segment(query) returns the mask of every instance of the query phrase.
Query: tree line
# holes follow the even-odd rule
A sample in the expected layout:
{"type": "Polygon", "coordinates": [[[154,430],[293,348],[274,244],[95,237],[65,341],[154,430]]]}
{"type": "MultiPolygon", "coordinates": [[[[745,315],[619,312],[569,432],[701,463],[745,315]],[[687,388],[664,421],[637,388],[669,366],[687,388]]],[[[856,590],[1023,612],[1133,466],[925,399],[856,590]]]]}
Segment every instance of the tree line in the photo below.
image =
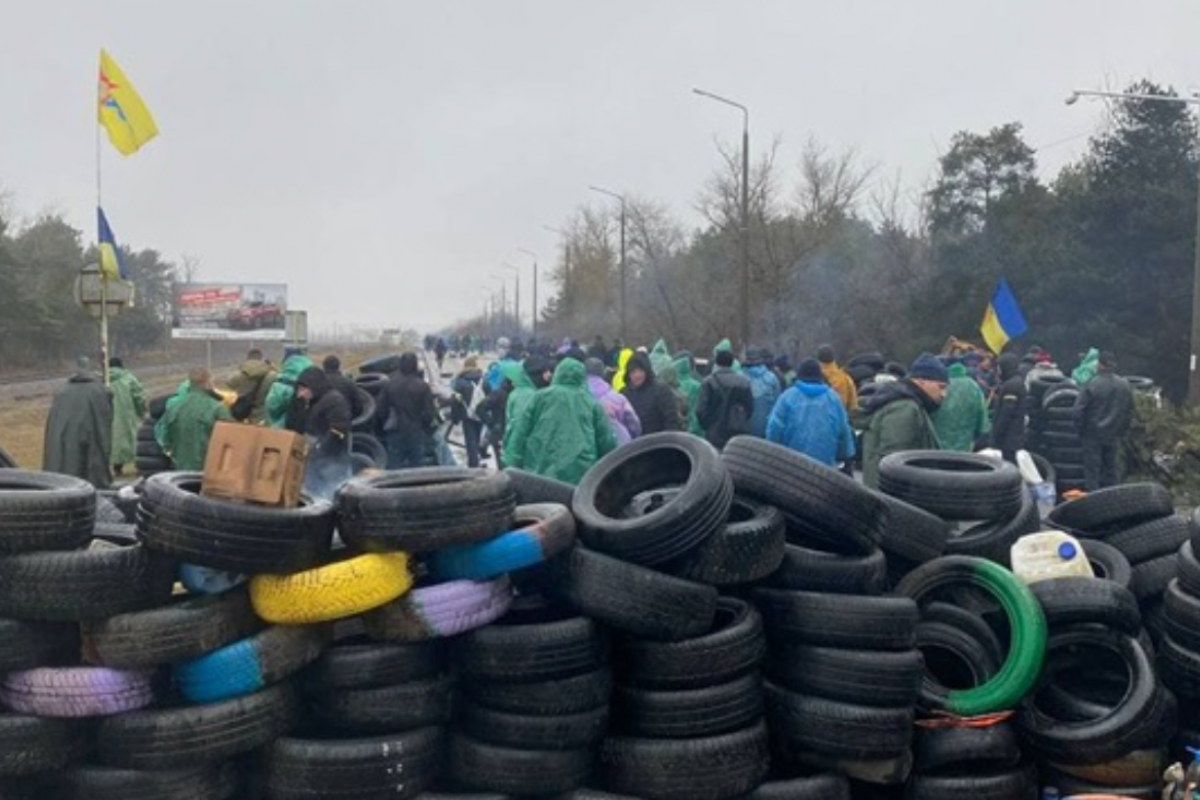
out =
{"type": "MultiPolygon", "coordinates": [[[[0,206],[0,342],[0,372],[44,367],[59,368],[79,354],[93,355],[99,352],[99,331],[97,321],[86,313],[75,301],[75,281],[84,265],[99,261],[94,243],[83,244],[92,237],[69,225],[60,214],[48,213],[19,225],[8,203],[0,206]]],[[[130,279],[135,287],[135,305],[109,320],[113,353],[128,357],[163,347],[170,336],[172,286],[186,271],[151,249],[133,250],[122,246],[122,254],[130,279]]]]}
{"type": "MultiPolygon", "coordinates": [[[[1109,105],[1109,124],[1090,140],[1084,153],[1049,180],[1038,178],[1036,155],[1018,122],[955,134],[927,186],[915,195],[849,150],[837,151],[809,142],[794,170],[778,163],[776,146],[757,157],[749,180],[752,343],[795,356],[810,354],[822,341],[835,344],[843,354],[878,349],[901,361],[939,346],[951,335],[980,341],[979,324],[999,276],[1008,279],[1031,329],[1011,346],[1020,351],[1038,343],[1068,365],[1091,345],[1116,351],[1124,372],[1151,375],[1177,400],[1186,393],[1197,204],[1197,127],[1183,104],[1123,99],[1109,105]]],[[[737,330],[741,161],[738,149],[721,147],[721,165],[700,190],[695,203],[704,223],[690,232],[664,204],[645,196],[627,198],[628,339],[641,345],[663,336],[673,346],[703,352],[737,330]]],[[[619,335],[619,269],[616,208],[584,206],[572,211],[551,280],[556,290],[543,312],[538,332],[557,338],[619,335]]],[[[1172,89],[1141,80],[1129,92],[1173,95],[1172,89]]],[[[462,320],[458,330],[481,330],[484,319],[462,320]]]]}

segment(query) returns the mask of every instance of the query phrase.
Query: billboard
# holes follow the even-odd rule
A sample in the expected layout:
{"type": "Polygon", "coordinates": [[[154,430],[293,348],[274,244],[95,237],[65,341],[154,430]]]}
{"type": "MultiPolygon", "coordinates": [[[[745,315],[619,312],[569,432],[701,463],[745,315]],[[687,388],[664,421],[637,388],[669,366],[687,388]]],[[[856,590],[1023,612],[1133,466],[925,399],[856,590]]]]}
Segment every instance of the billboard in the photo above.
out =
{"type": "Polygon", "coordinates": [[[172,337],[177,339],[244,340],[280,340],[284,339],[287,308],[287,286],[283,284],[212,283],[180,283],[174,286],[172,312],[172,337]]]}

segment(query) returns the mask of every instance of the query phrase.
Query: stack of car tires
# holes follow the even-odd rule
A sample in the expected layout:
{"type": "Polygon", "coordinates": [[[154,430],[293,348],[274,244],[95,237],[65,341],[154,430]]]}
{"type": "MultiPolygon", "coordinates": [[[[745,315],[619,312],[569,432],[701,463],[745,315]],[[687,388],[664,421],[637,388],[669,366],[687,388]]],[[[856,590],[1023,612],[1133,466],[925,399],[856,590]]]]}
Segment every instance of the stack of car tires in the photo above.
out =
{"type": "Polygon", "coordinates": [[[148,415],[138,427],[135,456],[135,467],[138,475],[144,477],[171,470],[172,466],[171,460],[162,450],[155,437],[155,424],[165,412],[166,403],[170,395],[153,398],[148,405],[148,415]]]}

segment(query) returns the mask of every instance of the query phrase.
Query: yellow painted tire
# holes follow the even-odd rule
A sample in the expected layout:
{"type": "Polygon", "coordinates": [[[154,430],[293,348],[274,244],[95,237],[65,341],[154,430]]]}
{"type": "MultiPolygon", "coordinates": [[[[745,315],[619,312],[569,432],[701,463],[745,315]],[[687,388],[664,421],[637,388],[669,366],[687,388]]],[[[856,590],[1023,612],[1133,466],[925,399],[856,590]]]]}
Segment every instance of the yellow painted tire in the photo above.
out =
{"type": "Polygon", "coordinates": [[[388,603],[404,595],[413,586],[406,553],[389,553],[367,554],[289,575],[259,575],[252,578],[249,585],[251,599],[255,612],[265,621],[276,624],[309,624],[350,617],[388,603]]]}

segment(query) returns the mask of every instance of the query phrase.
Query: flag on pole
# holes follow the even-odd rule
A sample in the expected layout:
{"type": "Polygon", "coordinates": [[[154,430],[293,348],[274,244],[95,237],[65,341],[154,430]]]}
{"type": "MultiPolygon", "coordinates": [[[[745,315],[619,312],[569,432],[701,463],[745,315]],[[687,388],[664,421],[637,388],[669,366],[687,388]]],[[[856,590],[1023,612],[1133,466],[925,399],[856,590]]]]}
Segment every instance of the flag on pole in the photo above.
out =
{"type": "Polygon", "coordinates": [[[105,129],[113,146],[123,155],[130,155],[158,134],[158,130],[151,114],[132,85],[113,59],[102,49],[100,55],[100,64],[98,90],[98,121],[105,129]]]}
{"type": "Polygon", "coordinates": [[[98,208],[98,227],[99,261],[101,273],[105,278],[112,280],[120,279],[125,281],[128,277],[125,266],[117,243],[102,208],[98,208]]]}
{"type": "Polygon", "coordinates": [[[1014,296],[1004,279],[1000,278],[987,309],[980,329],[984,339],[991,350],[998,355],[1009,341],[1020,336],[1026,332],[1028,327],[1014,296]]]}

